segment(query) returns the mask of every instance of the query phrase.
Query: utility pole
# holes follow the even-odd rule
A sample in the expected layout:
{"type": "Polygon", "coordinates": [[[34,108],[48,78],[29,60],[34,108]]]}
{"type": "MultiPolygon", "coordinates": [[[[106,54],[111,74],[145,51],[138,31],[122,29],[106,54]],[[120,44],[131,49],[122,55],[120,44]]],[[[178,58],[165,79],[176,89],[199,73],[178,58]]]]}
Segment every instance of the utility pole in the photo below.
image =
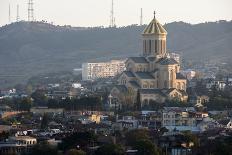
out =
{"type": "Polygon", "coordinates": [[[29,0],[28,5],[28,21],[30,22],[34,21],[34,10],[33,5],[33,3],[34,5],[33,0],[29,0]]]}
{"type": "Polygon", "coordinates": [[[16,20],[18,23],[20,19],[19,14],[19,5],[17,3],[17,13],[16,20]]]}

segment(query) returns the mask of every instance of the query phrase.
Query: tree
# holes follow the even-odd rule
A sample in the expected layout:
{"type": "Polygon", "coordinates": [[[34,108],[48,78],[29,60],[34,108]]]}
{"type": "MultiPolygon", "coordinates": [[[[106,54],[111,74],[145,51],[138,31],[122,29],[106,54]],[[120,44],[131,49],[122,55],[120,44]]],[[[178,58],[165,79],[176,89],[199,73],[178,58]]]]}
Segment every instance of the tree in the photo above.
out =
{"type": "Polygon", "coordinates": [[[31,96],[34,100],[35,103],[40,106],[46,106],[47,104],[47,98],[44,91],[42,90],[37,90],[31,94],[31,96]]]}
{"type": "Polygon", "coordinates": [[[48,128],[49,118],[47,114],[45,113],[43,116],[41,123],[41,129],[47,129],[48,128]]]}
{"type": "Polygon", "coordinates": [[[73,149],[71,149],[67,151],[66,155],[86,155],[86,152],[85,152],[81,150],[73,149]]]}
{"type": "Polygon", "coordinates": [[[80,148],[85,148],[96,141],[96,135],[94,133],[90,132],[75,132],[68,136],[63,139],[61,144],[59,146],[60,149],[65,150],[71,149],[73,148],[77,148],[75,147],[80,146],[80,148]]]}
{"type": "Polygon", "coordinates": [[[56,155],[58,154],[58,150],[54,147],[50,145],[46,142],[41,142],[43,143],[37,144],[33,147],[31,152],[30,155],[56,155]]]}
{"type": "Polygon", "coordinates": [[[136,101],[136,110],[141,110],[141,104],[140,91],[138,89],[137,94],[136,98],[137,96],[136,101]]]}
{"type": "Polygon", "coordinates": [[[124,151],[121,145],[113,144],[107,144],[105,145],[104,145],[98,149],[97,150],[95,153],[97,155],[123,155],[124,153],[124,151]]]}
{"type": "Polygon", "coordinates": [[[199,146],[199,141],[196,135],[192,134],[190,131],[186,131],[185,133],[184,131],[184,135],[188,143],[192,142],[193,143],[195,148],[199,146]]]}
{"type": "Polygon", "coordinates": [[[0,133],[0,141],[3,141],[9,137],[10,133],[8,132],[3,131],[3,132],[0,133]]]}
{"type": "Polygon", "coordinates": [[[139,151],[135,154],[140,155],[159,155],[159,152],[156,145],[151,142],[150,140],[142,139],[143,140],[138,140],[135,144],[134,149],[138,150],[139,151]]]}
{"type": "Polygon", "coordinates": [[[133,146],[135,145],[137,141],[142,140],[149,140],[150,138],[148,131],[149,130],[141,129],[135,129],[137,130],[132,130],[126,133],[126,141],[127,145],[133,146]]]}
{"type": "Polygon", "coordinates": [[[23,98],[19,103],[19,108],[18,106],[19,110],[27,111],[30,111],[31,106],[32,108],[32,103],[31,98],[27,97],[28,98],[23,98]]]}

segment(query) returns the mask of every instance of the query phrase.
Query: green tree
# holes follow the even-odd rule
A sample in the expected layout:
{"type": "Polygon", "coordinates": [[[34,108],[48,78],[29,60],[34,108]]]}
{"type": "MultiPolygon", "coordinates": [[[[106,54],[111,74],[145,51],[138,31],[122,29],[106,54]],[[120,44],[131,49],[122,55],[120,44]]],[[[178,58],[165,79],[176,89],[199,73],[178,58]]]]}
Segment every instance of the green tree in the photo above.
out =
{"type": "Polygon", "coordinates": [[[71,149],[67,151],[66,155],[86,155],[86,152],[85,152],[81,150],[73,149],[71,149]]]}
{"type": "Polygon", "coordinates": [[[135,154],[140,155],[159,155],[159,153],[158,149],[155,144],[154,144],[149,140],[144,139],[136,141],[134,148],[135,149],[139,151],[135,154]]]}
{"type": "Polygon", "coordinates": [[[127,145],[133,146],[135,145],[137,141],[142,140],[149,140],[150,138],[148,130],[142,129],[135,129],[137,130],[132,130],[127,132],[126,135],[126,139],[125,137],[127,145]]]}
{"type": "Polygon", "coordinates": [[[41,142],[43,143],[37,144],[33,147],[31,152],[30,155],[56,155],[58,154],[58,150],[54,147],[50,145],[46,142],[41,142]]]}
{"type": "Polygon", "coordinates": [[[19,103],[19,110],[30,111],[30,109],[32,106],[32,102],[31,98],[27,97],[28,98],[23,98],[19,103]]]}
{"type": "Polygon", "coordinates": [[[193,143],[195,148],[199,146],[199,140],[197,136],[193,134],[189,131],[185,131],[187,132],[184,132],[184,135],[188,143],[192,142],[193,143]]]}
{"type": "Polygon", "coordinates": [[[124,151],[121,145],[115,144],[108,144],[104,145],[98,149],[95,153],[97,155],[123,155],[124,153],[124,151]]]}
{"type": "Polygon", "coordinates": [[[31,96],[34,100],[34,103],[40,106],[46,106],[47,104],[47,100],[48,100],[46,96],[44,91],[42,90],[37,90],[31,94],[31,96]]]}
{"type": "Polygon", "coordinates": [[[41,129],[47,129],[48,128],[49,118],[47,114],[45,113],[43,116],[41,123],[41,129]]]}
{"type": "Polygon", "coordinates": [[[140,91],[138,89],[137,94],[136,98],[137,96],[136,101],[136,110],[141,110],[141,102],[140,95],[140,91]]]}
{"type": "Polygon", "coordinates": [[[93,144],[96,140],[96,135],[94,133],[90,132],[76,132],[68,136],[63,139],[61,144],[59,146],[60,149],[65,150],[71,149],[73,148],[77,148],[75,147],[80,146],[81,149],[84,149],[91,144],[93,144]]]}

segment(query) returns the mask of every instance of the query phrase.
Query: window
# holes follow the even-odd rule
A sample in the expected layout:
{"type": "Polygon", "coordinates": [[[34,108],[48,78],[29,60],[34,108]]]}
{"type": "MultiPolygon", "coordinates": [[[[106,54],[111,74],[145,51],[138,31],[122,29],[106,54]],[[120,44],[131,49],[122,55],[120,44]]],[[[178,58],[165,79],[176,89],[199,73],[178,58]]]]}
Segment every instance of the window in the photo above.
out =
{"type": "Polygon", "coordinates": [[[161,54],[163,51],[163,41],[161,39],[160,43],[161,41],[161,47],[160,45],[161,49],[161,54]]]}
{"type": "Polygon", "coordinates": [[[167,85],[167,81],[165,79],[164,84],[164,88],[165,88],[169,87],[167,85]]]}
{"type": "Polygon", "coordinates": [[[144,49],[145,55],[147,53],[146,40],[144,42],[144,49]]]}
{"type": "Polygon", "coordinates": [[[157,44],[157,40],[155,40],[155,50],[156,54],[158,51],[157,44]]]}
{"type": "Polygon", "coordinates": [[[145,40],[143,40],[143,50],[144,54],[146,54],[145,45],[145,40]]]}

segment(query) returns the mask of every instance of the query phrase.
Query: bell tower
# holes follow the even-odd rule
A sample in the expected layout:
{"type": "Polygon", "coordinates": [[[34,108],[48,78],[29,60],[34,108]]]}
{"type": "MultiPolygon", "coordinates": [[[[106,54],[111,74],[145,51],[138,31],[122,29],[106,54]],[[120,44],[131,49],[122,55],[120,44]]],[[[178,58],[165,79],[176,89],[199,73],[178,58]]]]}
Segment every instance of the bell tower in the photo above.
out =
{"type": "Polygon", "coordinates": [[[165,56],[166,54],[166,40],[167,32],[159,22],[156,18],[156,14],[154,11],[154,17],[150,23],[144,30],[142,34],[143,46],[143,56],[149,57],[153,57],[160,58],[165,56]]]}

